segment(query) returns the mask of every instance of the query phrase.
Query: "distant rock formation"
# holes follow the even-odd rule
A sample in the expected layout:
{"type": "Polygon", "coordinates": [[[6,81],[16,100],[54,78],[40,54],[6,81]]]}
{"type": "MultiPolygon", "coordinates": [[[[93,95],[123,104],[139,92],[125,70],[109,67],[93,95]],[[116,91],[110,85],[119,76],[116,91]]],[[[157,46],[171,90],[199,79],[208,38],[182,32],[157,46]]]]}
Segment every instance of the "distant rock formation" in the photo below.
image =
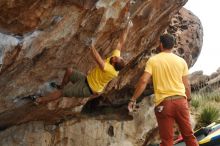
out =
{"type": "Polygon", "coordinates": [[[203,71],[197,71],[193,73],[190,75],[190,80],[191,88],[192,92],[197,91],[206,86],[207,86],[207,82],[209,81],[209,76],[203,74],[203,71]]]}
{"type": "Polygon", "coordinates": [[[197,71],[191,74],[190,76],[190,80],[192,92],[208,92],[219,91],[220,89],[220,68],[215,72],[210,75],[211,76],[205,75],[204,76],[203,71],[197,71]]]}
{"type": "MultiPolygon", "coordinates": [[[[0,102],[0,128],[2,131],[0,135],[1,140],[0,145],[32,145],[36,146],[45,145],[62,145],[91,146],[95,145],[124,146],[132,146],[150,143],[144,140],[149,131],[153,131],[156,126],[155,120],[152,116],[152,105],[148,100],[144,99],[140,104],[146,103],[147,107],[141,106],[139,110],[144,112],[136,113],[140,116],[130,115],[126,109],[127,103],[132,93],[137,80],[143,72],[145,64],[149,57],[155,54],[155,49],[158,45],[159,36],[164,32],[169,32],[175,35],[177,39],[177,43],[175,47],[174,52],[185,59],[190,67],[194,64],[201,50],[203,33],[201,24],[198,18],[185,9],[180,9],[188,0],[173,0],[165,1],[161,0],[157,1],[151,0],[146,1],[140,0],[58,0],[48,0],[44,1],[28,0],[22,0],[18,1],[10,0],[1,0],[0,5],[0,102]],[[134,25],[130,32],[122,54],[127,63],[125,69],[120,73],[119,77],[109,84],[102,96],[93,100],[87,99],[83,100],[75,98],[62,98],[61,100],[44,105],[37,106],[24,98],[34,94],[46,94],[53,90],[49,85],[51,81],[60,82],[66,67],[73,67],[85,73],[96,65],[92,58],[86,44],[91,38],[96,38],[96,42],[95,46],[102,56],[107,57],[115,47],[120,33],[124,27],[127,20],[127,8],[134,25]],[[132,124],[133,130],[129,129],[132,124]],[[83,133],[88,135],[82,137],[83,133]]],[[[149,86],[141,99],[152,94],[152,90],[149,86]]]]}

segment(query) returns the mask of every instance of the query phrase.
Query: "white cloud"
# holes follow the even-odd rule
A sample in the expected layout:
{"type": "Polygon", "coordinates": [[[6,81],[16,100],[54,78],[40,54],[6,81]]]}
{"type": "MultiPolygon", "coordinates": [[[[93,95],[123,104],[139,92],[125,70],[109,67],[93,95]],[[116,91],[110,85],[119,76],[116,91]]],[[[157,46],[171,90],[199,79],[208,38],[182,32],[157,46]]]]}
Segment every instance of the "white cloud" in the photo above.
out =
{"type": "Polygon", "coordinates": [[[190,72],[193,72],[199,70],[203,70],[205,74],[209,75],[210,74],[216,71],[220,66],[220,45],[217,43],[220,43],[220,28],[219,30],[220,25],[220,21],[219,17],[220,11],[219,5],[220,7],[220,1],[218,0],[214,0],[210,1],[206,0],[189,0],[185,6],[184,7],[191,11],[197,16],[198,16],[202,23],[203,27],[204,34],[202,51],[196,63],[190,70],[190,72]]]}

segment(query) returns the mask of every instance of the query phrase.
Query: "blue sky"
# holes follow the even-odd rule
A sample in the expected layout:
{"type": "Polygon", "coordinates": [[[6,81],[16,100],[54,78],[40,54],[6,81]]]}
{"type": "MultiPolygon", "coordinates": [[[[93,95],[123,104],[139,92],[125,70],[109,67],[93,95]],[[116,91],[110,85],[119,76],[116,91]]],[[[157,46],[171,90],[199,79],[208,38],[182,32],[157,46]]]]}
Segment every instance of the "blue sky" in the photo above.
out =
{"type": "Polygon", "coordinates": [[[209,75],[217,70],[220,66],[220,15],[220,7],[219,9],[220,4],[220,0],[188,0],[187,4],[184,7],[191,11],[197,16],[198,16],[202,23],[204,35],[203,40],[203,47],[200,55],[197,61],[194,66],[190,69],[190,73],[191,73],[198,70],[203,70],[205,74],[209,75]]]}

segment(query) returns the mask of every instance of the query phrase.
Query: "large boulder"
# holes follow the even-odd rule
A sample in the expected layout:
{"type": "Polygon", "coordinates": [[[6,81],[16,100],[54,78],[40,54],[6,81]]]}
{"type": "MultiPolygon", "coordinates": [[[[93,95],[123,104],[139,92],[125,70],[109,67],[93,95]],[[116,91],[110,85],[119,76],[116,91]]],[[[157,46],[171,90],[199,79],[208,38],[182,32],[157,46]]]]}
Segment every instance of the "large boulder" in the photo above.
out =
{"type": "Polygon", "coordinates": [[[171,22],[168,28],[167,27],[167,32],[171,33],[172,34],[176,37],[176,44],[174,47],[174,52],[186,60],[190,69],[195,63],[201,51],[202,46],[203,42],[203,29],[200,21],[198,17],[195,16],[192,12],[182,8],[171,20],[171,22]]]}

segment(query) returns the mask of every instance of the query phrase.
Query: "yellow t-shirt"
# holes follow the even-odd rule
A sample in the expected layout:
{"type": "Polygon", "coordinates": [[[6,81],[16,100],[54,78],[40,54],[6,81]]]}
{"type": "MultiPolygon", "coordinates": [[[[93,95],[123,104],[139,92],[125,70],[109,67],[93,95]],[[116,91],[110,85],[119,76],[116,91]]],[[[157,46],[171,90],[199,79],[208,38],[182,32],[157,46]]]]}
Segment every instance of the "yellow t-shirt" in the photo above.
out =
{"type": "Polygon", "coordinates": [[[114,56],[120,56],[120,50],[117,50],[117,49],[112,52],[112,56],[106,59],[105,61],[104,70],[100,69],[99,66],[97,66],[93,69],[90,72],[87,77],[88,83],[91,89],[94,91],[99,93],[103,91],[105,87],[113,78],[117,77],[119,72],[115,70],[115,69],[110,63],[110,58],[114,56]]]}
{"type": "Polygon", "coordinates": [[[160,104],[166,97],[176,95],[186,96],[185,93],[185,87],[182,81],[182,76],[188,75],[188,67],[184,59],[172,53],[171,53],[162,52],[152,57],[147,61],[145,71],[151,74],[152,76],[154,88],[155,97],[154,101],[156,105],[160,104]]]}

